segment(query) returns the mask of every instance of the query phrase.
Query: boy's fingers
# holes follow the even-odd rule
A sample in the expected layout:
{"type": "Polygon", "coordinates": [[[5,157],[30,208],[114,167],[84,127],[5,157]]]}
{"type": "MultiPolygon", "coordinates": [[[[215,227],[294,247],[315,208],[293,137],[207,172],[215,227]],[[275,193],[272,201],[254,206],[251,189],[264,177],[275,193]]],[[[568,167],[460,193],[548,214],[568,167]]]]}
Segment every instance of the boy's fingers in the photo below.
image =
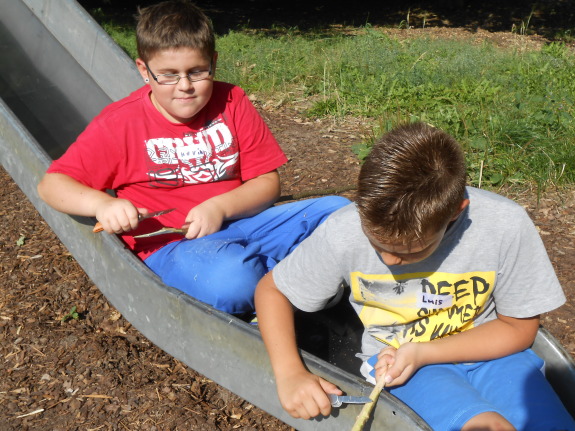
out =
{"type": "Polygon", "coordinates": [[[383,376],[383,375],[387,373],[387,367],[376,367],[375,378],[376,381],[379,381],[383,376]]]}
{"type": "Polygon", "coordinates": [[[150,213],[148,209],[144,208],[137,207],[136,209],[137,209],[139,217],[146,217],[150,213]]]}
{"type": "Polygon", "coordinates": [[[285,407],[290,415],[296,418],[309,419],[318,415],[319,413],[319,409],[316,404],[314,409],[314,403],[306,402],[302,400],[294,405],[290,408],[285,407]]]}
{"type": "Polygon", "coordinates": [[[397,365],[396,367],[392,366],[388,369],[385,376],[386,380],[386,385],[391,386],[395,386],[403,384],[409,379],[414,371],[412,367],[408,366],[403,366],[397,365]]]}
{"type": "Polygon", "coordinates": [[[144,208],[137,208],[136,213],[129,209],[124,209],[124,211],[112,216],[108,216],[107,219],[106,224],[108,224],[108,229],[105,229],[102,222],[98,221],[93,228],[94,233],[100,232],[105,230],[105,232],[119,234],[137,228],[140,215],[144,215],[150,212],[144,208]]]}
{"type": "Polygon", "coordinates": [[[317,399],[317,405],[319,408],[319,414],[323,415],[324,416],[329,416],[331,412],[331,403],[329,399],[325,393],[324,393],[318,401],[317,399]]]}
{"type": "MultiPolygon", "coordinates": [[[[378,381],[382,378],[386,379],[385,380],[386,385],[392,382],[395,378],[392,372],[390,372],[392,365],[389,363],[384,363],[382,365],[379,361],[378,363],[375,368],[376,368],[376,381],[378,381]]],[[[392,358],[392,362],[394,362],[394,358],[392,358]]]]}
{"type": "Polygon", "coordinates": [[[323,390],[323,394],[318,394],[319,399],[315,399],[320,409],[320,413],[324,416],[329,416],[332,410],[331,402],[327,394],[343,395],[343,393],[336,385],[322,378],[319,378],[320,385],[323,390]]]}
{"type": "Polygon", "coordinates": [[[378,359],[382,359],[385,356],[394,357],[397,350],[396,348],[390,346],[385,348],[381,349],[378,355],[378,359]]]}
{"type": "Polygon", "coordinates": [[[315,405],[311,405],[303,404],[301,407],[300,417],[304,419],[309,419],[315,417],[319,415],[319,408],[315,405]]]}
{"type": "Polygon", "coordinates": [[[132,225],[130,223],[122,225],[122,232],[127,232],[133,229],[132,225]]]}
{"type": "Polygon", "coordinates": [[[331,403],[325,392],[319,390],[312,393],[306,393],[292,405],[286,409],[293,417],[305,419],[309,419],[320,415],[327,416],[331,413],[331,403]]]}
{"type": "Polygon", "coordinates": [[[319,380],[320,385],[326,394],[329,394],[342,395],[343,393],[336,385],[328,381],[321,378],[319,380]]]}
{"type": "Polygon", "coordinates": [[[311,397],[302,404],[304,411],[305,409],[304,415],[307,419],[319,416],[320,414],[326,416],[330,415],[331,408],[331,404],[329,400],[325,394],[314,394],[314,397],[311,397]]]}
{"type": "Polygon", "coordinates": [[[191,222],[187,227],[187,232],[185,236],[188,239],[193,239],[197,238],[200,232],[199,226],[195,223],[191,222]]]}
{"type": "Polygon", "coordinates": [[[328,394],[342,395],[343,393],[336,385],[322,378],[319,378],[320,385],[324,392],[323,396],[318,404],[320,407],[321,414],[324,416],[330,415],[332,406],[330,401],[327,395],[328,394]]]}

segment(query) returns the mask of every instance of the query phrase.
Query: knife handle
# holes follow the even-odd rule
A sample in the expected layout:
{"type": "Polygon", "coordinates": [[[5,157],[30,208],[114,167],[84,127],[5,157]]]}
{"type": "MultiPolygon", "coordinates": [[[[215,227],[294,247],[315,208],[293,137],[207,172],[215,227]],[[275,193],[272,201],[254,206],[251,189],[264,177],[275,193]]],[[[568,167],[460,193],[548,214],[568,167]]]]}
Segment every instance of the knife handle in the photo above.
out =
{"type": "Polygon", "coordinates": [[[339,407],[343,404],[338,395],[331,394],[327,394],[330,400],[332,407],[339,407]]]}

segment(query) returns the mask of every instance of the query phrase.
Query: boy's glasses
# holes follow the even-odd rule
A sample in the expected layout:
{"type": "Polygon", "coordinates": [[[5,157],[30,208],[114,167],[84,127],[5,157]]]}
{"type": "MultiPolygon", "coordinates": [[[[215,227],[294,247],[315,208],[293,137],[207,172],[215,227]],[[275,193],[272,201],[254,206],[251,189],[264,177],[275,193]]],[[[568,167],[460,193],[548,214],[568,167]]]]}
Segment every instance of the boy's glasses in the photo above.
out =
{"type": "MultiPolygon", "coordinates": [[[[178,84],[182,76],[175,74],[165,74],[155,75],[150,69],[146,62],[145,64],[147,69],[150,74],[157,83],[163,85],[174,85],[178,84]]],[[[204,80],[209,78],[212,74],[212,62],[210,62],[210,66],[209,70],[203,70],[191,72],[184,76],[191,82],[194,82],[204,80]]]]}

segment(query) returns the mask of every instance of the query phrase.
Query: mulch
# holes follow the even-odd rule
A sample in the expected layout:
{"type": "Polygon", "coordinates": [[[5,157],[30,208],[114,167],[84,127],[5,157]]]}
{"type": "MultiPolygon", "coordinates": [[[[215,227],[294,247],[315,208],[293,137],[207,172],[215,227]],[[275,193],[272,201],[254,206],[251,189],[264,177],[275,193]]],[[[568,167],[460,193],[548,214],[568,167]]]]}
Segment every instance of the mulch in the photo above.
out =
{"type": "MultiPolygon", "coordinates": [[[[0,191],[0,230],[0,268],[2,275],[0,300],[0,430],[152,430],[291,430],[288,426],[171,357],[152,344],[106,300],[2,168],[0,175],[4,187],[0,191]],[[77,319],[71,316],[72,307],[76,307],[77,319]]],[[[350,149],[352,144],[360,141],[363,125],[359,119],[345,124],[329,120],[313,121],[298,117],[296,113],[262,108],[265,117],[291,160],[282,172],[284,194],[300,193],[310,190],[345,189],[353,185],[360,163],[350,149]]],[[[573,327],[575,304],[575,189],[549,190],[538,200],[535,191],[505,192],[526,207],[537,225],[568,298],[565,306],[543,317],[543,323],[571,354],[575,355],[575,332],[573,327]]],[[[352,197],[354,192],[348,191],[345,195],[352,197]]]]}

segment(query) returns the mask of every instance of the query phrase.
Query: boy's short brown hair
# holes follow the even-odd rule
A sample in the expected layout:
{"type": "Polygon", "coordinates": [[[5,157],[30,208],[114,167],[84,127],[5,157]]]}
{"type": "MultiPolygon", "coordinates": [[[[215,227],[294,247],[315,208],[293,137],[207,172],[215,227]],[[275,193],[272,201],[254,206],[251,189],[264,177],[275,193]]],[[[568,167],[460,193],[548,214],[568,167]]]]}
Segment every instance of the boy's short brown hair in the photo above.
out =
{"type": "Polygon", "coordinates": [[[207,58],[211,59],[215,53],[215,37],[211,21],[202,10],[189,1],[183,0],[169,0],[139,10],[136,32],[138,55],[145,62],[149,61],[152,56],[160,51],[181,48],[191,48],[201,51],[207,58]]]}
{"type": "Polygon", "coordinates": [[[427,235],[439,232],[457,213],[465,197],[466,171],[464,154],[458,142],[448,134],[427,124],[420,122],[401,126],[389,132],[376,142],[361,169],[358,182],[357,205],[364,229],[380,241],[384,242],[401,240],[407,242],[421,240],[427,235]]]}

